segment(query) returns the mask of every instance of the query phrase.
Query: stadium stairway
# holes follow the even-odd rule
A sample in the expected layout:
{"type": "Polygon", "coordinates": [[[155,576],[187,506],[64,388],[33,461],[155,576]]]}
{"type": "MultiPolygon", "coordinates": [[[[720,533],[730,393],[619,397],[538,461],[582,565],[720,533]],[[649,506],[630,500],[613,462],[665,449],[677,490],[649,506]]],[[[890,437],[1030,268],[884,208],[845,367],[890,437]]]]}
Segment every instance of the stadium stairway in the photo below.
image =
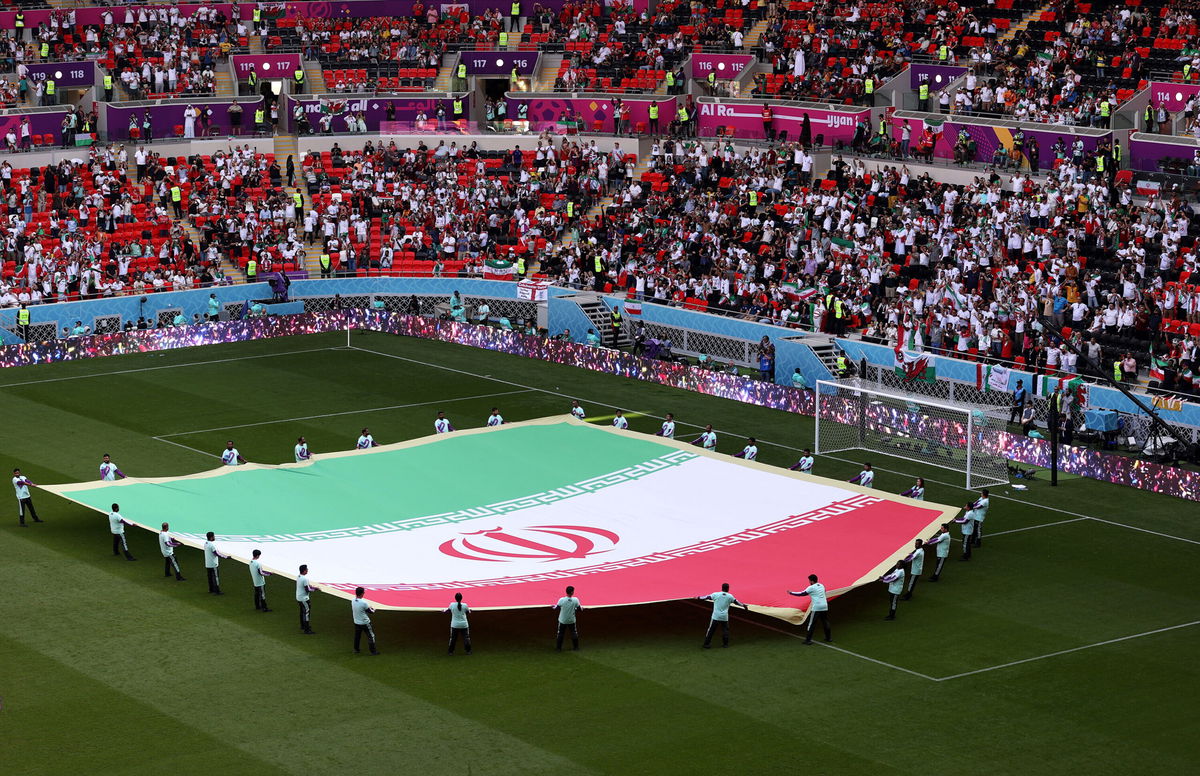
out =
{"type": "MultiPolygon", "coordinates": [[[[293,187],[283,186],[283,190],[289,194],[300,193],[305,213],[309,212],[314,204],[308,194],[303,175],[303,169],[298,151],[298,138],[294,135],[277,135],[274,139],[274,150],[275,158],[280,165],[281,170],[286,170],[286,160],[288,156],[292,156],[296,162],[298,186],[293,187]]],[[[318,242],[306,242],[304,260],[299,264],[299,268],[307,272],[309,277],[320,277],[320,265],[319,260],[322,250],[322,244],[318,242]]]]}
{"type": "Polygon", "coordinates": [[[833,338],[819,333],[813,333],[805,336],[804,341],[832,374],[837,374],[835,369],[838,352],[833,342],[833,338]]]}
{"type": "Polygon", "coordinates": [[[434,90],[442,92],[449,92],[451,88],[454,74],[453,61],[448,62],[447,58],[454,60],[456,57],[449,55],[443,57],[442,65],[439,68],[434,90]]]}
{"type": "MultiPolygon", "coordinates": [[[[607,332],[611,331],[611,319],[609,308],[602,302],[597,294],[584,292],[570,297],[578,305],[591,321],[597,333],[601,334],[604,343],[608,344],[607,332]]],[[[616,344],[618,348],[625,349],[631,346],[632,341],[625,327],[621,327],[616,344]]]]}
{"type": "Polygon", "coordinates": [[[998,36],[998,41],[1002,43],[1007,43],[1013,40],[1019,32],[1026,30],[1031,22],[1040,19],[1042,12],[1047,11],[1051,9],[1051,4],[1047,3],[1037,8],[1026,15],[1022,19],[998,36]]]}
{"type": "Polygon", "coordinates": [[[214,88],[215,96],[232,98],[236,96],[235,84],[233,82],[233,78],[226,68],[218,68],[215,72],[214,88]]]}
{"type": "Polygon", "coordinates": [[[539,92],[552,91],[564,58],[562,54],[555,54],[543,53],[541,57],[541,66],[531,87],[531,91],[539,92]]]}
{"type": "Polygon", "coordinates": [[[306,85],[306,92],[308,95],[323,94],[327,91],[327,88],[322,68],[319,62],[307,60],[303,60],[302,65],[305,73],[306,85]]]}
{"type": "Polygon", "coordinates": [[[267,52],[262,36],[255,34],[251,34],[248,38],[248,50],[250,54],[257,55],[265,55],[267,52]]]}
{"type": "Polygon", "coordinates": [[[744,37],[743,42],[743,48],[751,51],[758,47],[762,36],[768,28],[769,24],[766,19],[757,20],[744,37]]]}

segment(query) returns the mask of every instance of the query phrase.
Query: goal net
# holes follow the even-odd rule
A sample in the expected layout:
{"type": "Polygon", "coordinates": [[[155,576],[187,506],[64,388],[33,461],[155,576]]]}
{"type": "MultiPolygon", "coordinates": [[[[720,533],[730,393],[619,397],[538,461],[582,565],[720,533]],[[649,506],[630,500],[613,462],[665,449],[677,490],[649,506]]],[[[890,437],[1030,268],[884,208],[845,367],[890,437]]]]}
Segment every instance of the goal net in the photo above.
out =
{"type": "Polygon", "coordinates": [[[1007,460],[1002,453],[1001,432],[1005,431],[1005,420],[990,407],[946,403],[898,390],[865,385],[856,380],[820,381],[816,384],[816,454],[827,454],[849,450],[864,450],[963,473],[967,490],[1008,482],[1007,460]]]}

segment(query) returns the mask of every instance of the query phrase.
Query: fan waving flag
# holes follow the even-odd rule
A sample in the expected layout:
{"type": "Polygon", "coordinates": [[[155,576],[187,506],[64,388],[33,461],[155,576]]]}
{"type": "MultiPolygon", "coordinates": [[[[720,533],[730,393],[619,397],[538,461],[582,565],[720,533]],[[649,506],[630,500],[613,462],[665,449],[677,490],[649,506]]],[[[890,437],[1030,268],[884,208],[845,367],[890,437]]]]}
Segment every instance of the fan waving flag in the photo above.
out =
{"type": "Polygon", "coordinates": [[[959,510],[700,450],[684,442],[557,417],[448,434],[360,451],[327,454],[306,463],[228,467],[185,477],[49,486],[51,491],[106,514],[114,499],[131,522],[152,531],[169,514],[174,536],[192,547],[202,546],[206,530],[215,531],[217,550],[247,564],[254,548],[262,549],[272,571],[287,577],[303,562],[324,591],[350,599],[359,585],[377,608],[437,611],[454,592],[464,592],[477,610],[545,606],[572,583],[590,606],[612,606],[684,599],[723,581],[733,581],[741,599],[758,611],[794,622],[803,621],[807,601],[786,595],[814,568],[834,594],[871,582],[909,550],[915,538],[928,536],[959,510]],[[500,467],[501,460],[543,461],[550,465],[500,467]]]}
{"type": "Polygon", "coordinates": [[[510,280],[514,278],[515,274],[515,270],[513,262],[504,259],[492,258],[485,262],[483,275],[484,279],[493,280],[510,280]]]}
{"type": "Polygon", "coordinates": [[[894,351],[895,357],[895,373],[906,381],[919,380],[929,382],[936,382],[936,367],[928,354],[908,352],[897,346],[894,351]]]}

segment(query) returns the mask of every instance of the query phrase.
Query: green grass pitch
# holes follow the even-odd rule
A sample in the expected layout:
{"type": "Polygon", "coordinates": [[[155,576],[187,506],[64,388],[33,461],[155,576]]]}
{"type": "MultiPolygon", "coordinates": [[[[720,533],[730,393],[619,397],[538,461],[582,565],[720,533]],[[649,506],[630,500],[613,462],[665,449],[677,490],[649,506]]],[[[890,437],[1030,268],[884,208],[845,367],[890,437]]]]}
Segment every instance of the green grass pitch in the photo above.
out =
{"type": "MultiPolygon", "coordinates": [[[[552,613],[539,611],[482,613],[473,616],[474,657],[445,657],[446,618],[436,614],[378,613],[381,657],[353,656],[346,602],[318,594],[314,602],[315,638],[300,637],[288,580],[269,586],[275,613],[256,613],[244,566],[226,567],[223,598],[208,596],[199,552],[181,553],[186,583],[163,578],[154,535],[134,530],[129,538],[138,563],[113,558],[104,517],[45,493],[33,493],[46,524],[19,530],[12,511],[0,523],[0,774],[425,774],[637,774],[696,773],[935,774],[1194,773],[1200,748],[1193,731],[1200,706],[1200,594],[1193,579],[1200,560],[1200,506],[1079,478],[1053,488],[1036,480],[1025,493],[999,487],[983,547],[970,563],[950,562],[940,584],[922,583],[895,622],[886,622],[883,586],[859,590],[832,603],[835,647],[802,647],[795,628],[756,615],[734,622],[732,649],[699,650],[707,610],[688,602],[584,612],[582,652],[554,654],[552,613]]],[[[93,479],[105,451],[128,473],[154,477],[206,470],[229,437],[250,461],[288,462],[296,436],[307,435],[314,453],[350,447],[365,424],[382,443],[429,435],[439,408],[460,428],[480,426],[495,404],[509,421],[564,413],[576,397],[593,417],[633,411],[632,427],[651,431],[668,410],[681,421],[680,438],[711,421],[728,453],[756,435],[764,462],[789,466],[814,437],[811,419],[624,379],[441,343],[356,333],[348,350],[345,335],[324,335],[8,370],[0,372],[0,462],[44,483],[93,479]]],[[[924,473],[930,500],[959,505],[968,498],[945,471],[871,454],[881,490],[899,492],[924,473]]],[[[817,459],[817,473],[847,479],[860,469],[857,453],[817,459]]],[[[496,466],[548,467],[554,460],[497,460],[496,466]]],[[[796,585],[819,569],[796,568],[796,585]]]]}

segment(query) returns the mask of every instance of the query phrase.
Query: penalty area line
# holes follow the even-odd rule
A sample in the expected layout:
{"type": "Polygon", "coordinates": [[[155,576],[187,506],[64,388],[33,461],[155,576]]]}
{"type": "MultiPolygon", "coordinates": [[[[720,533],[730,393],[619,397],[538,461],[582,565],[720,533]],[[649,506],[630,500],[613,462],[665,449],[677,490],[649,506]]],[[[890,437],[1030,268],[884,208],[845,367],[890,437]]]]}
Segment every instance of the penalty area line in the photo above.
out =
{"type": "MultiPolygon", "coordinates": [[[[936,682],[941,681],[934,677],[845,649],[839,646],[821,641],[815,641],[814,644],[868,662],[929,681],[936,682]]],[[[805,639],[802,635],[731,613],[730,618],[795,639],[805,639]]],[[[687,601],[689,605],[704,610],[708,608],[694,601],[687,601]]]]}
{"type": "Polygon", "coordinates": [[[1200,625],[1200,620],[1156,629],[1144,632],[1116,638],[1024,659],[1014,661],[989,667],[938,678],[933,681],[942,682],[980,674],[1029,663],[1094,648],[1141,638],[1162,633],[1200,625]]]}
{"type": "Polygon", "coordinates": [[[173,437],[221,431],[232,430],[299,421],[320,419],[375,412],[379,412],[457,402],[490,398],[532,392],[537,389],[523,389],[499,393],[494,393],[421,402],[351,410],[263,421],[204,429],[170,433],[154,437],[165,442],[167,437],[173,437]]]}

